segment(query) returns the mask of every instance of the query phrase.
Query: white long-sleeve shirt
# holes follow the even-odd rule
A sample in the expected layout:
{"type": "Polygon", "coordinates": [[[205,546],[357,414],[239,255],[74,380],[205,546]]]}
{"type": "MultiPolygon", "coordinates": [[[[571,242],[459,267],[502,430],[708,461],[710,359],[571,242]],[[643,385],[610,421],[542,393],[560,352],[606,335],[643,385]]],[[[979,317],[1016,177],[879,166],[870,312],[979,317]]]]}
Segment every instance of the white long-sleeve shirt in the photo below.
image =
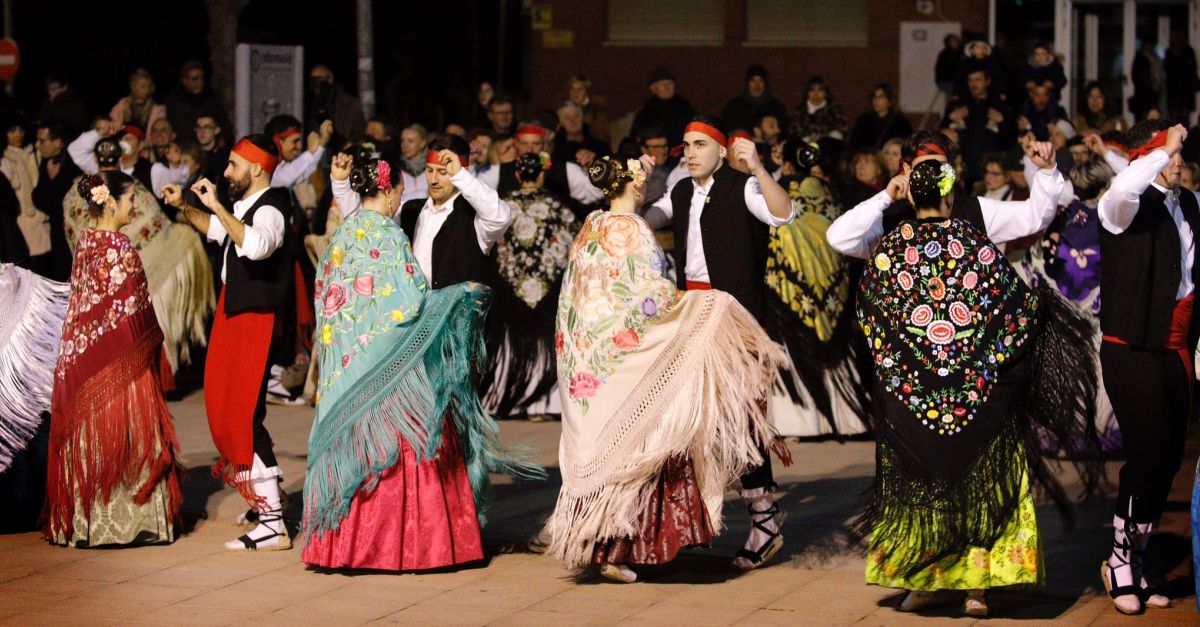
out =
{"type": "MultiPolygon", "coordinates": [[[[263,205],[256,212],[253,225],[245,225],[244,235],[242,245],[234,245],[234,251],[237,256],[251,260],[261,260],[267,258],[283,245],[285,233],[285,219],[279,209],[270,205],[263,205]]],[[[208,240],[224,244],[223,253],[224,258],[232,241],[223,225],[214,214],[210,218],[207,233],[208,240]]],[[[241,222],[245,215],[254,204],[269,188],[265,188],[250,196],[234,203],[232,214],[241,222]]],[[[226,281],[227,271],[223,263],[221,274],[222,282],[226,281]]]]}
{"type": "MultiPolygon", "coordinates": [[[[687,254],[686,265],[684,269],[686,279],[699,282],[710,282],[700,223],[700,219],[706,204],[715,179],[711,177],[705,186],[693,185],[693,189],[688,218],[687,254]]],[[[758,220],[772,227],[777,227],[790,223],[795,217],[795,207],[790,205],[790,214],[785,218],[777,218],[771,212],[763,195],[757,178],[749,177],[744,188],[744,197],[748,210],[758,220]]],[[[644,217],[652,229],[658,229],[670,223],[673,218],[673,208],[670,191],[653,204],[646,212],[644,217]]]]}
{"type": "Polygon", "coordinates": [[[94,154],[95,147],[101,138],[100,133],[95,130],[89,130],[81,134],[67,146],[67,153],[84,174],[97,174],[98,168],[94,154]]]}
{"type": "Polygon", "coordinates": [[[500,198],[495,189],[485,184],[471,174],[467,169],[463,168],[449,179],[457,191],[441,205],[435,206],[433,198],[426,199],[418,218],[412,243],[414,253],[425,276],[433,278],[432,251],[434,240],[449,216],[455,202],[460,195],[468,201],[476,213],[474,223],[478,244],[482,252],[487,254],[507,229],[513,218],[513,213],[509,204],[500,198]]]}
{"type": "Polygon", "coordinates": [[[343,218],[347,219],[357,214],[362,209],[361,196],[352,190],[348,178],[344,180],[339,180],[331,178],[331,189],[334,200],[343,218]]]}
{"type": "Polygon", "coordinates": [[[316,169],[325,151],[325,147],[320,147],[314,152],[304,151],[292,161],[282,162],[278,164],[271,178],[271,187],[290,188],[296,184],[309,178],[316,169]]]}
{"type": "Polygon", "coordinates": [[[177,185],[181,187],[186,187],[190,176],[188,166],[182,162],[178,165],[172,166],[162,162],[156,162],[151,167],[151,174],[152,191],[155,197],[161,197],[163,186],[167,184],[177,185]]]}
{"type": "MultiPolygon", "coordinates": [[[[97,130],[91,130],[83,133],[68,145],[67,153],[84,174],[96,174],[99,170],[94,154],[95,145],[103,138],[97,130]]],[[[127,166],[122,162],[118,162],[118,166],[123,173],[133,176],[134,168],[133,163],[127,166]]]]}
{"type": "Polygon", "coordinates": [[[1121,155],[1114,150],[1109,149],[1104,152],[1103,158],[1115,174],[1119,174],[1129,166],[1130,162],[1127,157],[1121,155]]]}
{"type": "Polygon", "coordinates": [[[1129,163],[1128,167],[1112,179],[1109,189],[1099,199],[1097,210],[1102,227],[1114,234],[1120,235],[1132,224],[1140,208],[1140,196],[1152,185],[1165,195],[1164,202],[1176,225],[1181,243],[1181,275],[1176,299],[1182,299],[1193,292],[1192,271],[1194,263],[1195,239],[1190,225],[1186,222],[1180,204],[1178,190],[1169,190],[1153,181],[1169,163],[1171,157],[1163,150],[1154,150],[1148,155],[1129,163]]]}
{"type": "MultiPolygon", "coordinates": [[[[599,203],[604,200],[603,192],[590,183],[590,179],[580,166],[574,162],[569,162],[565,164],[570,197],[580,203],[587,205],[599,203]]],[[[479,175],[478,179],[493,189],[499,188],[501,166],[493,166],[479,175]]]]}
{"type": "MultiPolygon", "coordinates": [[[[1048,227],[1057,213],[1057,199],[1062,195],[1065,180],[1057,168],[1039,169],[1031,179],[1030,199],[1022,201],[1000,201],[984,198],[978,198],[988,237],[995,243],[1000,244],[1032,235],[1048,227]]],[[[884,189],[839,217],[827,230],[827,239],[832,248],[847,256],[866,259],[876,243],[884,235],[883,212],[894,202],[884,189]]]]}

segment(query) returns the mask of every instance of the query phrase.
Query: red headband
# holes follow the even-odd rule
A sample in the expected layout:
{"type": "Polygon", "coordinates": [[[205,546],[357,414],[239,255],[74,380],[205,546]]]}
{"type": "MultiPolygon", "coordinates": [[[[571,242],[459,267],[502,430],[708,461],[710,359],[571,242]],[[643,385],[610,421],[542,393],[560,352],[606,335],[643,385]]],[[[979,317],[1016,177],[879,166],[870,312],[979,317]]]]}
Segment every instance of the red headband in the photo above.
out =
{"type": "Polygon", "coordinates": [[[702,122],[694,121],[687,124],[684,130],[685,135],[690,132],[699,132],[708,136],[722,146],[726,146],[727,142],[726,135],[714,127],[702,122]]]}
{"type": "Polygon", "coordinates": [[[1168,134],[1167,130],[1161,130],[1156,133],[1149,142],[1144,145],[1137,148],[1130,149],[1128,152],[1128,158],[1130,162],[1142,157],[1146,156],[1151,152],[1157,149],[1164,147],[1166,144],[1168,134]]]}
{"type": "Polygon", "coordinates": [[[301,130],[297,127],[290,127],[274,135],[272,138],[281,155],[282,153],[282,142],[293,135],[301,135],[301,130]]]}
{"type": "Polygon", "coordinates": [[[259,165],[263,171],[272,176],[278,164],[278,159],[246,139],[241,139],[235,146],[232,152],[240,156],[251,163],[259,165]]]}
{"type": "MultiPolygon", "coordinates": [[[[446,164],[442,162],[440,154],[441,151],[436,151],[432,150],[427,152],[427,159],[426,163],[438,166],[445,166],[446,164]]],[[[469,156],[459,155],[460,165],[465,168],[470,164],[469,156]]]]}
{"type": "Polygon", "coordinates": [[[754,141],[753,137],[748,133],[744,131],[738,131],[731,134],[729,138],[730,146],[736,139],[742,138],[746,139],[752,142],[754,141]]]}
{"type": "Polygon", "coordinates": [[[132,134],[140,140],[145,140],[145,132],[139,127],[135,125],[130,124],[124,126],[122,130],[127,134],[132,134]]]}
{"type": "Polygon", "coordinates": [[[544,139],[548,133],[547,129],[539,126],[531,125],[525,125],[517,128],[516,132],[514,133],[514,137],[525,134],[531,134],[536,135],[544,139]]]}
{"type": "Polygon", "coordinates": [[[916,150],[914,159],[903,159],[904,162],[911,166],[913,162],[917,158],[936,155],[944,157],[948,157],[947,156],[944,150],[935,144],[929,143],[920,145],[916,150]]]}

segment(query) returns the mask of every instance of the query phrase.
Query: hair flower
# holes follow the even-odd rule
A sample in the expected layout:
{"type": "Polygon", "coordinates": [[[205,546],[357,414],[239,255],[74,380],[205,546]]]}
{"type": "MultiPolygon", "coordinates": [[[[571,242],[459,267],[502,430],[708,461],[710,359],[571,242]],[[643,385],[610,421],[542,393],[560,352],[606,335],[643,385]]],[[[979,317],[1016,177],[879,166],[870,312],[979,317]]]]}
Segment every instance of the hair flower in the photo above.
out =
{"type": "Polygon", "coordinates": [[[111,194],[107,186],[102,183],[91,188],[89,192],[92,201],[95,205],[102,206],[110,199],[111,194]]]}
{"type": "Polygon", "coordinates": [[[954,167],[948,163],[943,163],[940,169],[941,177],[938,182],[938,188],[941,196],[944,197],[950,194],[956,181],[956,175],[954,167]]]}

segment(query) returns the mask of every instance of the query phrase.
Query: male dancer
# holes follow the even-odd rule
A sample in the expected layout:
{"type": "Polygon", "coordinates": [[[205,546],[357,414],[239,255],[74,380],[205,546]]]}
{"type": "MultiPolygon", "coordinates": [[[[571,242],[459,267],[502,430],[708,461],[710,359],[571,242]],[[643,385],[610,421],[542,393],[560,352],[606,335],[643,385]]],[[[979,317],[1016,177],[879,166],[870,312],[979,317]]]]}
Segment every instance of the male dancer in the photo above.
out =
{"type": "Polygon", "coordinates": [[[205,371],[205,402],[210,428],[221,458],[213,472],[236,486],[250,504],[259,524],[248,533],[224,545],[231,550],[278,550],[292,548],[283,520],[280,485],[281,475],[264,422],[266,411],[264,395],[269,373],[269,355],[277,319],[289,305],[290,284],[293,279],[293,260],[289,252],[286,216],[292,211],[288,190],[270,186],[279,159],[275,142],[268,136],[255,134],[243,138],[233,147],[225,173],[231,198],[236,198],[232,213],[217,200],[215,184],[203,178],[190,188],[212,214],[183,204],[178,186],[164,188],[164,196],[193,227],[224,246],[222,273],[223,286],[214,320],[205,371]]]}
{"type": "Polygon", "coordinates": [[[304,237],[310,233],[309,215],[314,207],[302,208],[301,198],[310,198],[309,203],[316,203],[310,194],[297,194],[297,185],[308,181],[323,158],[334,131],[332,120],[325,120],[317,130],[303,136],[301,122],[291,115],[281,114],[270,119],[264,128],[278,149],[279,163],[271,178],[271,186],[288,191],[292,211],[285,215],[290,236],[288,253],[294,261],[294,279],[287,302],[295,304],[284,309],[279,326],[283,331],[282,338],[272,347],[270,380],[266,391],[268,401],[283,405],[302,404],[306,401],[300,395],[302,380],[298,381],[308,370],[307,356],[311,351],[309,340],[315,320],[310,289],[314,276],[303,247],[304,237]]]}
{"type": "Polygon", "coordinates": [[[466,281],[474,281],[491,286],[496,272],[495,261],[489,253],[512,221],[512,209],[494,190],[473,176],[464,164],[469,164],[470,145],[460,136],[448,135],[432,141],[429,147],[425,174],[429,198],[409,201],[402,206],[399,216],[399,223],[411,241],[415,257],[433,290],[466,281]]]}
{"type": "MultiPolygon", "coordinates": [[[[698,116],[684,130],[684,157],[691,179],[681,181],[646,212],[646,219],[654,230],[673,222],[678,288],[683,289],[717,289],[730,293],[763,325],[766,318],[766,265],[769,228],[786,225],[796,216],[790,198],[761,163],[754,142],[741,137],[729,145],[721,121],[713,116],[698,116]],[[729,150],[748,167],[750,174],[744,174],[724,165],[729,150]]],[[[775,518],[779,511],[772,494],[775,485],[766,442],[762,448],[763,464],[742,476],[742,496],[750,510],[752,525],[750,536],[732,563],[737,569],[750,570],[759,567],[776,554],[784,543],[775,518]]],[[[784,447],[771,447],[778,450],[786,463],[791,463],[784,447]]]]}
{"type": "Polygon", "coordinates": [[[1112,555],[1101,566],[1103,582],[1119,612],[1137,614],[1144,609],[1170,607],[1170,598],[1152,592],[1142,572],[1142,556],[1163,509],[1174,477],[1181,465],[1190,407],[1200,308],[1193,306],[1195,286],[1199,283],[1196,235],[1200,230],[1200,212],[1195,195],[1180,191],[1181,149],[1188,131],[1165,120],[1146,120],[1128,131],[1129,166],[1112,179],[1111,187],[1099,200],[1101,258],[1121,261],[1103,264],[1101,272],[1101,368],[1125,446],[1126,462],[1120,472],[1112,555]]]}
{"type": "MultiPolygon", "coordinates": [[[[578,220],[582,221],[591,208],[604,201],[603,193],[592,185],[582,167],[573,161],[552,159],[545,178],[545,188],[569,199],[578,220]]],[[[501,197],[506,197],[511,193],[519,190],[521,185],[516,175],[515,160],[487,170],[478,179],[497,191],[501,197]]],[[[549,150],[546,144],[549,131],[535,122],[525,122],[518,127],[515,134],[518,156],[531,152],[538,153],[549,150]]]]}

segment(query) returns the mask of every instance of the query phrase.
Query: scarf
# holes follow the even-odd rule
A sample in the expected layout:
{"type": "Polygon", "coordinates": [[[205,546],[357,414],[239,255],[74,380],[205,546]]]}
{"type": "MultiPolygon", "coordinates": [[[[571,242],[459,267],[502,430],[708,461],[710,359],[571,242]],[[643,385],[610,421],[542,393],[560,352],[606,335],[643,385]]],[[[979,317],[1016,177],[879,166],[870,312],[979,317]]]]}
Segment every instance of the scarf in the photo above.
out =
{"type": "Polygon", "coordinates": [[[52,537],[70,536],[76,501],[87,516],[96,502],[107,502],[113,489],[122,484],[135,488],[135,504],[147,503],[158,483],[169,476],[171,500],[176,513],[180,500],[173,470],[178,446],[158,378],[163,336],[150,301],[145,272],[129,238],[119,233],[88,229],[80,235],[73,266],[70,299],[62,329],[61,346],[55,371],[50,442],[51,457],[48,468],[47,525],[52,537]]]}
{"type": "Polygon", "coordinates": [[[1090,325],[1067,303],[1047,290],[1031,291],[987,237],[963,219],[904,222],[878,242],[860,286],[859,322],[873,352],[879,408],[879,465],[874,499],[865,517],[872,520],[874,534],[912,539],[919,545],[911,553],[929,560],[900,566],[914,570],[972,546],[990,547],[1003,531],[1016,507],[1027,468],[1059,498],[1062,491],[1038,454],[1036,426],[1054,434],[1065,434],[1090,447],[1096,442],[1092,425],[1096,384],[1090,325]],[[992,395],[1005,389],[995,403],[992,395]]]}
{"type": "Polygon", "coordinates": [[[698,485],[714,528],[721,527],[721,506],[726,483],[751,465],[762,463],[758,444],[768,442],[773,435],[759,404],[769,393],[783,356],[750,314],[728,294],[711,290],[680,293],[663,274],[664,256],[646,222],[638,216],[597,211],[587,217],[572,246],[560,296],[555,338],[564,419],[558,459],[564,483],[548,527],[553,537],[551,550],[570,566],[587,564],[594,541],[636,535],[638,518],[665,462],[679,455],[693,460],[698,485]]]}
{"type": "Polygon", "coordinates": [[[419,461],[433,458],[440,445],[443,426],[449,424],[458,434],[482,524],[489,494],[488,472],[540,473],[535,467],[508,460],[499,449],[497,425],[480,405],[473,375],[482,362],[482,323],[490,297],[488,287],[469,282],[431,291],[417,264],[409,242],[399,226],[376,212],[364,210],[347,219],[334,235],[318,269],[322,271],[315,284],[320,372],[316,414],[309,441],[305,493],[305,542],[315,534],[338,528],[358,490],[371,490],[383,472],[396,465],[401,455],[400,438],[414,450],[419,461]]]}
{"type": "MultiPolygon", "coordinates": [[[[784,178],[781,182],[791,198],[797,218],[786,226],[771,228],[766,269],[768,293],[769,330],[787,346],[796,374],[825,416],[831,417],[832,410],[824,381],[826,371],[844,363],[851,354],[855,327],[848,318],[852,316],[849,267],[845,258],[828,246],[826,230],[842,214],[842,208],[824,182],[815,176],[784,178]]],[[[840,391],[854,409],[864,415],[866,406],[862,388],[848,381],[840,391]]],[[[799,400],[802,396],[795,382],[789,377],[783,377],[783,381],[793,399],[799,400]]]]}
{"type": "MultiPolygon", "coordinates": [[[[188,225],[172,223],[163,212],[152,193],[135,179],[135,207],[131,212],[131,223],[121,229],[139,255],[146,274],[155,312],[165,337],[164,349],[172,372],[191,361],[190,346],[203,346],[207,343],[208,325],[216,304],[211,266],[199,235],[188,225]]],[[[84,199],[78,194],[77,185],[73,185],[63,201],[65,235],[73,250],[82,231],[96,226],[84,199]]]]}
{"type": "Polygon", "coordinates": [[[60,337],[71,286],[43,278],[26,269],[4,263],[0,267],[0,302],[6,303],[0,310],[0,474],[7,469],[15,456],[27,446],[42,422],[42,413],[50,410],[55,365],[60,344],[60,337]]]}
{"type": "Polygon", "coordinates": [[[552,341],[558,299],[551,297],[560,291],[562,273],[567,263],[567,255],[578,224],[572,211],[553,193],[541,189],[514,192],[505,198],[513,209],[514,221],[497,245],[497,266],[503,283],[495,294],[496,301],[488,321],[488,363],[480,385],[485,392],[486,405],[502,417],[524,411],[531,404],[548,395],[556,382],[556,368],[552,341]]]}

